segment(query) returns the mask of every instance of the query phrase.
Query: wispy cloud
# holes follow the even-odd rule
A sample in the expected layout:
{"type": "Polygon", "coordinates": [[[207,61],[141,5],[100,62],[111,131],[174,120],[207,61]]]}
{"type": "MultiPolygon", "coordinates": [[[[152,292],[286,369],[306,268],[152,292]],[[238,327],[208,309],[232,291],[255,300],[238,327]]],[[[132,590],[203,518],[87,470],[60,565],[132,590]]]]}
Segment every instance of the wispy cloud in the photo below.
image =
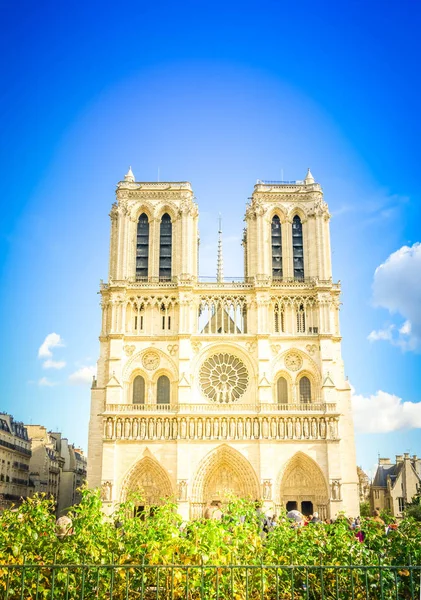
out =
{"type": "Polygon", "coordinates": [[[54,332],[47,335],[44,341],[40,347],[38,351],[38,358],[51,358],[52,354],[51,349],[58,347],[63,347],[64,343],[60,335],[54,332]]]}
{"type": "Polygon", "coordinates": [[[353,391],[352,401],[354,420],[356,432],[363,433],[386,433],[399,430],[407,430],[421,428],[421,402],[417,403],[404,401],[398,396],[379,390],[374,394],[367,397],[357,394],[353,391]]]}
{"type": "Polygon", "coordinates": [[[53,387],[59,384],[50,380],[46,377],[42,377],[38,382],[38,385],[42,387],[53,387]]]}
{"type": "Polygon", "coordinates": [[[83,366],[69,376],[68,380],[70,384],[75,385],[84,385],[91,384],[93,376],[96,374],[96,368],[93,366],[83,366]]]}
{"type": "Polygon", "coordinates": [[[51,359],[48,359],[43,362],[43,368],[46,369],[54,369],[59,370],[65,367],[67,362],[63,361],[55,361],[51,359]]]}

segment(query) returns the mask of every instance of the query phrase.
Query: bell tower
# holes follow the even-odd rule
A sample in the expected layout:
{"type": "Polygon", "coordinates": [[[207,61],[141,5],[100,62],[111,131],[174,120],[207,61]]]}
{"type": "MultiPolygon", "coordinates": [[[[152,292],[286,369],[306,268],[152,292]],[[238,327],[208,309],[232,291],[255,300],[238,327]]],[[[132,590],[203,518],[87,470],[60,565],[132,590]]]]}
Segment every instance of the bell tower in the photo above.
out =
{"type": "Polygon", "coordinates": [[[117,201],[113,206],[111,212],[111,223],[110,263],[109,280],[124,280],[128,278],[137,281],[171,281],[180,277],[197,279],[197,267],[198,213],[190,183],[186,182],[136,182],[131,167],[123,180],[118,183],[116,194],[117,201]]]}
{"type": "Polygon", "coordinates": [[[324,201],[321,186],[315,182],[309,168],[305,179],[291,182],[267,182],[259,180],[255,186],[251,200],[246,212],[247,235],[245,241],[245,277],[270,278],[274,280],[289,279],[303,280],[313,278],[328,280],[332,278],[329,224],[330,217],[327,205],[324,201]]]}

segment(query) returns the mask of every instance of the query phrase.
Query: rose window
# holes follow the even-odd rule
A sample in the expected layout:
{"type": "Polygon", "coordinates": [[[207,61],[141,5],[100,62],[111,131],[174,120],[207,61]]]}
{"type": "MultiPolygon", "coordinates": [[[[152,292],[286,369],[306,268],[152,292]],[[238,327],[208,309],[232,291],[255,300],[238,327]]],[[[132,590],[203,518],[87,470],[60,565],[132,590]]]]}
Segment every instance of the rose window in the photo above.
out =
{"type": "Polygon", "coordinates": [[[203,393],[213,402],[223,403],[236,402],[245,392],[248,385],[248,372],[243,362],[235,356],[227,353],[218,353],[208,358],[203,364],[200,370],[199,380],[203,393]]]}

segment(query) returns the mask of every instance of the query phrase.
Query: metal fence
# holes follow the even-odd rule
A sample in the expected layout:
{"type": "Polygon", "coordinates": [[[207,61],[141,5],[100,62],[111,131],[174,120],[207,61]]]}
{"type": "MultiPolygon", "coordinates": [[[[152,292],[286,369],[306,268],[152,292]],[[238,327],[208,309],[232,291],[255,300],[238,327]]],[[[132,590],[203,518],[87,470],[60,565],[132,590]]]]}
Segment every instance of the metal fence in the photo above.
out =
{"type": "Polygon", "coordinates": [[[300,599],[323,600],[339,599],[392,600],[402,599],[419,600],[421,569],[419,565],[392,566],[378,565],[365,566],[349,565],[343,566],[247,565],[152,565],[144,563],[119,565],[65,564],[42,565],[38,564],[0,565],[0,600],[9,600],[191,600],[296,600],[300,599]]]}

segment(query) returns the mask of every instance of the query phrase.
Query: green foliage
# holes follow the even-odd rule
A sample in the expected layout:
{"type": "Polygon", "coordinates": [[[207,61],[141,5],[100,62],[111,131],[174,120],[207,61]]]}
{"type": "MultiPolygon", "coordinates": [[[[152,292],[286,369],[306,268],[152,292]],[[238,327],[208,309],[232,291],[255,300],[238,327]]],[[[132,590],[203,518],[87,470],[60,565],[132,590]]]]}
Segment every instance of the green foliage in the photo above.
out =
{"type": "Polygon", "coordinates": [[[360,513],[361,517],[368,517],[371,515],[371,511],[370,504],[368,501],[365,501],[360,503],[360,513]]]}
{"type": "MultiPolygon", "coordinates": [[[[135,507],[144,503],[135,495],[119,506],[111,518],[104,516],[99,491],[83,490],[81,504],[71,509],[72,529],[62,537],[58,537],[52,501],[40,495],[27,500],[18,509],[5,511],[0,517],[0,597],[17,598],[80,598],[82,587],[86,598],[113,598],[142,598],[159,591],[159,598],[214,598],[217,586],[219,600],[251,598],[275,598],[275,588],[286,598],[291,597],[291,571],[274,568],[262,571],[261,565],[298,566],[294,576],[295,598],[321,598],[321,588],[339,585],[343,597],[351,597],[349,572],[334,570],[340,565],[395,565],[421,564],[421,525],[412,518],[403,519],[398,528],[386,534],[384,527],[370,518],[362,518],[361,527],[366,539],[361,543],[345,517],[338,518],[334,524],[313,524],[297,529],[282,514],[276,525],[266,534],[263,530],[263,515],[257,513],[254,503],[236,498],[230,499],[221,521],[204,519],[183,523],[174,503],[168,502],[156,508],[153,514],[133,517],[135,507]],[[170,566],[157,576],[157,567],[179,564],[176,568],[170,566]],[[322,583],[319,570],[320,565],[326,565],[322,583]],[[58,569],[51,569],[55,565],[77,565],[58,569]],[[310,584],[312,595],[304,595],[310,584]],[[16,566],[8,572],[3,565],[16,566]],[[118,569],[110,569],[105,565],[117,565],[118,569]],[[302,565],[311,565],[313,570],[306,570],[302,565]],[[22,567],[25,563],[25,575],[22,580],[22,567]]],[[[378,593],[378,571],[367,571],[367,575],[357,573],[352,580],[356,593],[364,593],[365,585],[374,586],[373,597],[378,593]]],[[[398,579],[403,595],[409,588],[409,571],[401,569],[401,574],[384,576],[383,583],[390,592],[398,579]]]]}

